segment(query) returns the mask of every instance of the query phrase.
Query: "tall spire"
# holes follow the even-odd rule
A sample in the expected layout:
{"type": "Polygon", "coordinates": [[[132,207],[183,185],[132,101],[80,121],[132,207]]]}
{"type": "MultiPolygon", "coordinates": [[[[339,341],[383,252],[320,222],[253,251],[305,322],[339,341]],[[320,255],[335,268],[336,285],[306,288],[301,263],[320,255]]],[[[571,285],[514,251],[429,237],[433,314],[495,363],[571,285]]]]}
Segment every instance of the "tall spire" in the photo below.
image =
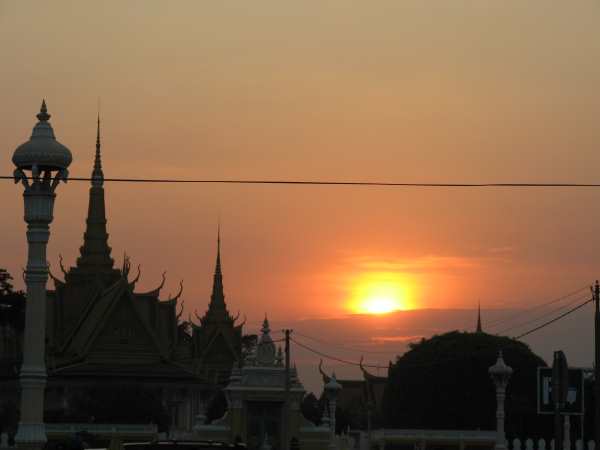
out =
{"type": "Polygon", "coordinates": [[[482,333],[483,332],[482,328],[481,317],[481,313],[480,300],[478,303],[478,315],[476,332],[478,333],[482,333]]]}
{"type": "Polygon", "coordinates": [[[100,129],[100,117],[98,112],[97,126],[96,149],[94,163],[91,179],[92,177],[92,186],[99,187],[103,186],[104,179],[104,175],[102,170],[101,157],[101,152],[100,129]]]}
{"type": "Polygon", "coordinates": [[[221,278],[221,284],[222,282],[221,266],[220,253],[220,247],[221,243],[220,234],[220,223],[218,224],[217,243],[217,255],[216,260],[215,275],[218,273],[221,278]]]}
{"type": "Polygon", "coordinates": [[[80,249],[81,256],[77,259],[77,267],[82,270],[101,271],[109,271],[113,270],[113,260],[110,255],[111,249],[108,245],[108,235],[106,229],[106,222],[105,205],[103,184],[104,178],[101,162],[100,118],[98,113],[97,125],[96,148],[92,176],[91,187],[89,193],[88,215],[86,221],[86,230],[84,234],[84,242],[80,249]]]}
{"type": "Polygon", "coordinates": [[[226,312],[225,299],[223,287],[222,273],[221,268],[220,247],[221,243],[220,234],[220,223],[218,227],[217,240],[217,252],[215,270],[213,282],[213,286],[209,308],[209,311],[222,311],[226,312]]]}

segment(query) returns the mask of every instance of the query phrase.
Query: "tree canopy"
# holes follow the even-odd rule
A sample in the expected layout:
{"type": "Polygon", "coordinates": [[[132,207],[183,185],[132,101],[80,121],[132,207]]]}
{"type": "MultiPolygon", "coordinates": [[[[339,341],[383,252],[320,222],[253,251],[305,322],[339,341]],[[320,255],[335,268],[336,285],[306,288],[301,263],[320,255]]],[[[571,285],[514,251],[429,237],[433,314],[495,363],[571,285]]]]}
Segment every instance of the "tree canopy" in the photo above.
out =
{"type": "Polygon", "coordinates": [[[497,361],[498,352],[502,350],[505,361],[514,371],[507,389],[506,410],[506,430],[508,436],[548,437],[552,431],[551,417],[537,415],[537,394],[536,387],[537,367],[547,365],[541,358],[534,354],[525,343],[506,337],[495,336],[484,333],[469,333],[454,331],[427,339],[412,345],[409,351],[397,359],[391,369],[384,399],[384,409],[388,428],[444,429],[495,429],[496,398],[494,385],[487,370],[497,361]]]}
{"type": "Polygon", "coordinates": [[[0,268],[0,324],[9,324],[17,330],[22,331],[24,327],[25,307],[25,294],[21,291],[15,291],[11,282],[12,276],[4,269],[0,268]]]}

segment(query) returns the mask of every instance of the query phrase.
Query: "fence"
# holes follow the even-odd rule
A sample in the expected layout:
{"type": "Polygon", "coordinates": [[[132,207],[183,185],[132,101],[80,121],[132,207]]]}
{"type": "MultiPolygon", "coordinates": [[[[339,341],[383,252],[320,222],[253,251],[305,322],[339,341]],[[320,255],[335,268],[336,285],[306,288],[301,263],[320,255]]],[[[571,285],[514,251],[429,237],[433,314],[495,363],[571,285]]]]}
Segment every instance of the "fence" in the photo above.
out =
{"type": "MultiPolygon", "coordinates": [[[[508,445],[509,450],[555,450],[554,440],[547,441],[543,439],[539,439],[537,442],[532,439],[527,439],[523,441],[519,439],[515,438],[508,445]]],[[[573,443],[569,440],[565,440],[563,444],[563,450],[595,450],[596,446],[593,440],[588,441],[587,443],[580,440],[578,440],[573,443]]]]}

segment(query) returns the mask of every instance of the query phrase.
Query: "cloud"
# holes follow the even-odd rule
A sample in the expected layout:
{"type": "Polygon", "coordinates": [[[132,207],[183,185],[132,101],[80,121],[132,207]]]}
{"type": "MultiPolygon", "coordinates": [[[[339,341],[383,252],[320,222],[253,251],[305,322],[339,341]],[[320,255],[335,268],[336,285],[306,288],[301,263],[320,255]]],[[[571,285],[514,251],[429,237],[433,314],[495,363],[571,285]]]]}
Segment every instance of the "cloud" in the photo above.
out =
{"type": "Polygon", "coordinates": [[[425,336],[421,335],[409,335],[407,336],[401,335],[397,336],[372,336],[369,340],[377,344],[384,343],[399,343],[397,342],[403,343],[416,341],[421,339],[425,336]]]}

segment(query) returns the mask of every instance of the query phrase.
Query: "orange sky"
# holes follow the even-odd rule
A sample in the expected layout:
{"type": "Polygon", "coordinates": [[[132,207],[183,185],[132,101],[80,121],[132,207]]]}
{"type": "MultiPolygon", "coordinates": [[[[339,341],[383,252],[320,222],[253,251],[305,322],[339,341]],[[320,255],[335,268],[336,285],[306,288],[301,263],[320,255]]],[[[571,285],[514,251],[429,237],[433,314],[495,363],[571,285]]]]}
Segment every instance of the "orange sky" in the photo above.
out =
{"type": "MultiPolygon", "coordinates": [[[[4,1],[0,3],[0,98],[1,174],[12,174],[10,158],[15,147],[28,138],[42,97],[46,97],[57,137],[73,151],[72,176],[89,176],[93,157],[97,98],[101,99],[105,176],[212,178],[283,178],[449,182],[598,182],[599,150],[600,7],[595,0],[575,2],[454,0],[443,2],[401,1],[354,2],[349,0],[176,2],[116,1],[93,2],[50,2],[4,1]]],[[[163,270],[168,270],[167,292],[177,290],[179,279],[184,278],[186,306],[204,311],[209,297],[218,217],[222,221],[224,279],[228,306],[257,322],[266,310],[279,323],[303,317],[334,317],[345,313],[354,280],[366,273],[388,271],[412,283],[412,305],[421,308],[473,308],[480,299],[485,308],[519,307],[548,299],[586,284],[598,277],[600,190],[454,190],[197,185],[197,186],[106,185],[110,240],[115,258],[120,261],[125,250],[142,268],[141,288],[156,286],[163,270]]],[[[72,264],[82,240],[88,186],[74,182],[60,186],[48,258],[56,268],[59,251],[72,264]]],[[[5,214],[0,224],[0,264],[16,274],[25,263],[25,240],[20,187],[6,181],[0,184],[5,214]]]]}

